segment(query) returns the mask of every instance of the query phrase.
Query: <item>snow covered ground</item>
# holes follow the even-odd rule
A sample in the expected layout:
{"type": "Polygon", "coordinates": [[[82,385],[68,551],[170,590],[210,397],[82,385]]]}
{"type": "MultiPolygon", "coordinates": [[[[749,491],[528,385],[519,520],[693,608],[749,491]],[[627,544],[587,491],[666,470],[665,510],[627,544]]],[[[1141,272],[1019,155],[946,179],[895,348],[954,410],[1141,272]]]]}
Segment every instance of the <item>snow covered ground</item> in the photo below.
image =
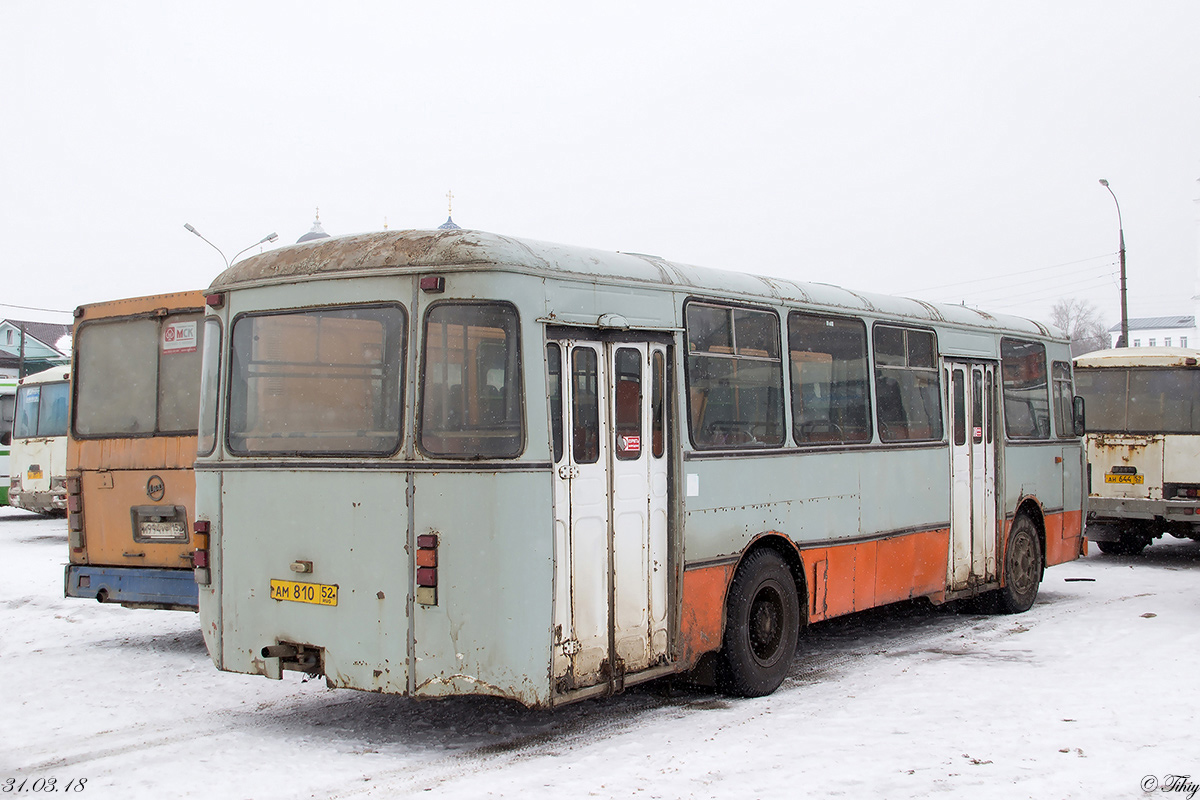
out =
{"type": "Polygon", "coordinates": [[[63,522],[0,508],[0,790],[66,787],[69,780],[82,798],[455,797],[824,798],[1089,798],[1188,797],[1200,780],[1200,750],[1196,749],[1200,688],[1196,666],[1200,653],[1200,544],[1165,539],[1138,557],[1093,556],[1048,570],[1036,607],[1018,617],[959,613],[914,603],[825,623],[808,632],[785,686],[768,698],[735,701],[700,690],[658,684],[551,712],[531,712],[501,701],[470,699],[423,702],[325,687],[289,673],[282,682],[217,672],[206,654],[193,613],[130,610],[61,597],[67,544],[63,522]]]}

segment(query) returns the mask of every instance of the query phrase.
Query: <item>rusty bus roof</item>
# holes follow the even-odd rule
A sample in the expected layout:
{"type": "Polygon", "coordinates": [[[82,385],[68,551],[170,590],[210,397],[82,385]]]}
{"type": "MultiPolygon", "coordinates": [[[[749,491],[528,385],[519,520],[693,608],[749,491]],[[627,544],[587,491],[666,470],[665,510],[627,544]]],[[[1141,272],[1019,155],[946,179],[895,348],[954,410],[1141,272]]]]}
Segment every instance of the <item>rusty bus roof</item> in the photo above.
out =
{"type": "Polygon", "coordinates": [[[1076,368],[1133,367],[1194,367],[1200,364],[1200,350],[1174,347],[1137,347],[1133,348],[1119,348],[1096,351],[1078,356],[1073,360],[1076,368]]]}
{"type": "Polygon", "coordinates": [[[995,315],[967,307],[857,291],[823,283],[795,281],[675,263],[655,256],[609,251],[523,239],[473,230],[399,230],[334,237],[283,247],[244,259],[221,273],[209,287],[213,291],[345,277],[408,273],[430,270],[447,271],[494,268],[549,277],[631,284],[770,302],[789,302],[869,315],[905,317],[930,323],[946,323],[1060,338],[1060,332],[1040,323],[1012,315],[995,315]]]}

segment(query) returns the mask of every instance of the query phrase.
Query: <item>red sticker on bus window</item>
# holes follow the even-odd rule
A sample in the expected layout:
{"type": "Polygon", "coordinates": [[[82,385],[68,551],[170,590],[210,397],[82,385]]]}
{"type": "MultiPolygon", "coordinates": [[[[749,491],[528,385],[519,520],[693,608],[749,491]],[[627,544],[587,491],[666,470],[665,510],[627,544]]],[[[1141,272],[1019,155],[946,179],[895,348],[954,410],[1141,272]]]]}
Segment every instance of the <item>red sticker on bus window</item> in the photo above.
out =
{"type": "Polygon", "coordinates": [[[640,452],[640,436],[621,436],[621,449],[625,452],[640,452]]]}

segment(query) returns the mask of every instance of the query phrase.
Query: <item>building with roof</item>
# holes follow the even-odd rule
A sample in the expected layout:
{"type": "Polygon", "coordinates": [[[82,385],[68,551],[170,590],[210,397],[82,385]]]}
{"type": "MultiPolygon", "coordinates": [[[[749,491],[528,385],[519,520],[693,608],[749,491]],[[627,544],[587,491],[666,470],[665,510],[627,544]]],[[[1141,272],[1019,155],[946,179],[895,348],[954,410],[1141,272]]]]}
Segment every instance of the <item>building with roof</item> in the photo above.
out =
{"type": "Polygon", "coordinates": [[[37,373],[54,366],[70,362],[70,347],[71,325],[40,322],[4,319],[0,321],[0,377],[14,378],[37,373]],[[22,337],[24,341],[22,366],[22,337]]]}
{"type": "MultiPolygon", "coordinates": [[[[1172,315],[1155,317],[1133,318],[1128,319],[1130,347],[1200,347],[1200,330],[1197,326],[1195,316],[1172,315]]],[[[1119,322],[1108,329],[1112,346],[1116,347],[1120,337],[1121,327],[1119,322]]]]}

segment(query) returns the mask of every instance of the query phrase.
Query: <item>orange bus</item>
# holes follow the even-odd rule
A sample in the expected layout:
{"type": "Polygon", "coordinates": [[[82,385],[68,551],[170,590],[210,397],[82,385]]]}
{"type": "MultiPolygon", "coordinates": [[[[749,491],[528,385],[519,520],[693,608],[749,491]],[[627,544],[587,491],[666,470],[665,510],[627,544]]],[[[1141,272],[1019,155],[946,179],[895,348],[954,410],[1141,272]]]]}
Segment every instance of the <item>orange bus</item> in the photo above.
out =
{"type": "Polygon", "coordinates": [[[191,530],[195,487],[193,468],[196,451],[204,298],[201,292],[181,292],[85,305],[75,309],[71,418],[68,431],[67,466],[69,562],[65,577],[65,596],[91,598],[130,607],[197,610],[197,589],[193,579],[191,530]]]}

